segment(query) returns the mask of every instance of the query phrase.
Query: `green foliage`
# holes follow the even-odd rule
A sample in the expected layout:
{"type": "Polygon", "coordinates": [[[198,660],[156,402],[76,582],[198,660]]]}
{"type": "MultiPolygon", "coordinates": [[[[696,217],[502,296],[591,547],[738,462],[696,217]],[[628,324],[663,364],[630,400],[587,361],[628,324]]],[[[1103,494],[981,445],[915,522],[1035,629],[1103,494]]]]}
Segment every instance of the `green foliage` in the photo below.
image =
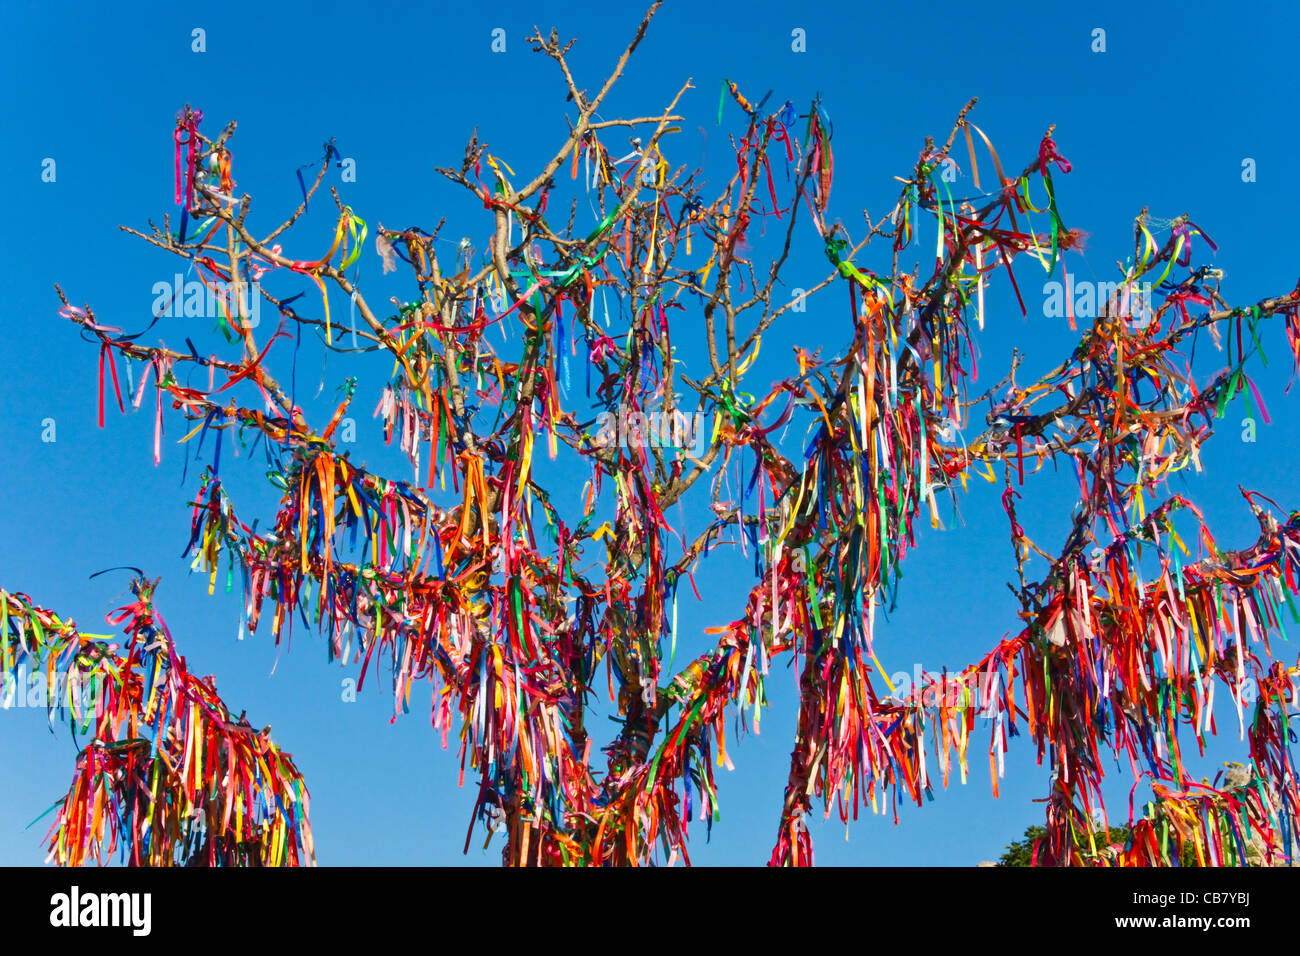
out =
{"type": "MultiPolygon", "coordinates": [[[[1007,845],[997,863],[998,866],[1015,867],[1027,867],[1031,866],[1035,841],[1046,836],[1046,829],[1042,826],[1030,826],[1026,830],[1022,838],[1007,845]]],[[[1095,836],[1099,847],[1107,845],[1126,845],[1130,835],[1130,828],[1126,826],[1110,826],[1108,840],[1104,831],[1095,831],[1095,836]]],[[[1194,848],[1189,842],[1182,847],[1180,865],[1184,867],[1194,867],[1198,865],[1194,848]]],[[[1261,864],[1262,859],[1258,851],[1252,847],[1247,850],[1248,865],[1256,866],[1261,864]]]]}
{"type": "MultiPolygon", "coordinates": [[[[1041,826],[1029,826],[1022,839],[1008,844],[998,862],[998,866],[1017,867],[1030,867],[1032,859],[1035,841],[1046,836],[1046,829],[1041,826]]],[[[1130,829],[1125,826],[1111,826],[1108,831],[1094,831],[1098,846],[1115,845],[1125,845],[1129,839],[1130,829]]],[[[1191,865],[1195,865],[1194,854],[1191,865]]]]}
{"type": "Polygon", "coordinates": [[[1045,836],[1047,832],[1043,826],[1031,826],[1026,829],[1023,839],[1008,844],[998,862],[998,866],[1015,867],[1027,867],[1031,865],[1035,841],[1045,836]]]}

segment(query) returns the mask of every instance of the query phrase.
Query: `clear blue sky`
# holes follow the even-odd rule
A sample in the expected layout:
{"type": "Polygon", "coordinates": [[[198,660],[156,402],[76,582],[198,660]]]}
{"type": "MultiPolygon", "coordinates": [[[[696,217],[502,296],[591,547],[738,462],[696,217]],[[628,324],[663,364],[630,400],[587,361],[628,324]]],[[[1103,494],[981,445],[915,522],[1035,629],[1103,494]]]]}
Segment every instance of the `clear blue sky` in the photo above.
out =
{"type": "MultiPolygon", "coordinates": [[[[207,133],[237,118],[235,179],[254,196],[252,223],[261,230],[299,201],[295,167],[318,160],[328,137],[357,165],[356,183],[332,181],[367,222],[432,227],[446,214],[445,236],[483,241],[484,213],[432,170],[458,162],[472,126],[522,177],[549,156],[564,134],[564,86],[552,64],[523,43],[534,24],[580,39],[570,58],[581,86],[596,89],[641,15],[634,4],[586,14],[570,3],[277,5],[233,2],[210,8],[11,3],[0,14],[1,161],[7,217],[0,239],[4,367],[0,389],[0,583],[101,632],[105,613],[120,604],[126,575],[87,576],[126,563],[163,577],[157,602],[195,670],[214,674],[230,706],[268,724],[308,777],[321,864],[496,864],[497,848],[460,855],[474,794],[458,788],[455,750],[442,751],[428,724],[427,695],[394,725],[381,682],[348,704],[320,640],[298,628],[291,648],[274,646],[268,632],[238,643],[239,594],[208,595],[182,556],[197,468],[182,485],[181,419],[169,416],[162,465],[152,466],[152,416],[108,414],[104,430],[96,429],[96,354],[58,314],[53,283],[128,332],[148,325],[154,283],[170,281],[178,261],[118,231],[172,211],[171,127],[186,101],[204,110],[207,133]],[[191,52],[193,28],[206,30],[206,53],[191,52]],[[506,30],[506,53],[491,52],[491,31],[506,30]],[[41,182],[43,159],[56,160],[56,181],[41,182]],[[54,419],[57,441],[42,442],[43,420],[54,419]]],[[[768,90],[802,110],[818,90],[835,126],[832,213],[860,235],[862,210],[885,214],[927,134],[942,136],[968,97],[981,98],[974,116],[1009,167],[1022,168],[1050,122],[1074,173],[1056,177],[1064,222],[1092,233],[1086,250],[1065,260],[1077,278],[1114,280],[1114,262],[1131,252],[1131,221],[1144,204],[1164,220],[1186,212],[1217,241],[1229,301],[1242,305],[1294,286],[1297,157],[1294,7],[1284,3],[1239,10],[1188,2],[1163,13],[1139,4],[860,5],[756,2],[715,8],[669,0],[603,115],[644,115],[661,108],[688,76],[697,87],[682,100],[683,132],[664,146],[673,164],[705,162],[717,182],[731,160],[716,115],[720,79],[732,77],[752,100],[768,90]],[[1256,160],[1257,182],[1242,182],[1243,159],[1256,160]],[[794,29],[805,30],[807,53],[790,49],[794,29]],[[1096,27],[1106,29],[1106,52],[1091,52],[1096,27]]],[[[993,489],[984,485],[960,500],[962,521],[941,532],[925,530],[906,567],[899,608],[877,639],[877,652],[889,671],[962,667],[1014,627],[1006,522],[993,489]]],[[[986,762],[973,744],[971,780],[892,820],[864,815],[846,836],[836,819],[815,831],[819,863],[973,865],[1040,820],[1048,779],[1024,737],[1013,740],[999,801],[991,798],[986,762]]],[[[1250,541],[1252,522],[1233,494],[1238,479],[1293,508],[1300,500],[1289,459],[1300,437],[1277,324],[1264,339],[1275,365],[1256,377],[1275,421],[1243,444],[1238,400],[1205,457],[1207,472],[1176,487],[1204,505],[1221,542],[1250,541]]],[[[762,732],[729,749],[737,769],[719,772],[722,817],[709,844],[693,829],[696,864],[761,864],[772,846],[791,742],[795,676],[779,663],[762,732]]],[[[68,787],[76,750],[65,727],[49,731],[43,711],[0,711],[0,864],[39,863],[45,825],[23,828],[68,787]]],[[[1026,371],[1050,368],[1072,348],[1065,322],[1042,315],[1042,273],[1028,260],[1017,266],[1030,314],[1023,319],[998,283],[981,347],[981,383],[1000,379],[1015,344],[1027,351],[1026,371]]],[[[835,352],[846,340],[840,287],[766,339],[751,391],[788,374],[791,344],[835,352]]],[[[737,617],[752,563],[717,553],[697,577],[707,604],[682,601],[683,655],[709,645],[702,629],[737,617]]],[[[1068,526],[1069,484],[1049,480],[1029,487],[1020,517],[1031,537],[1055,553],[1068,526]]],[[[346,367],[305,345],[298,373],[308,412],[323,422],[346,367]]],[[[361,373],[358,458],[407,478],[397,456],[375,445],[373,384],[387,371],[376,358],[361,373]]],[[[244,517],[272,515],[274,499],[255,464],[226,458],[222,473],[244,517]]],[[[334,221],[323,197],[285,251],[306,260],[326,249],[334,221]]],[[[806,222],[787,282],[810,286],[828,271],[815,234],[806,222]]],[[[205,319],[164,319],[152,332],[175,347],[191,336],[203,351],[220,343],[205,319]]],[[[370,243],[362,258],[362,288],[378,303],[412,289],[384,276],[370,243]]],[[[699,313],[675,318],[674,335],[688,362],[703,355],[699,313]]],[[[1207,765],[1242,752],[1237,744],[1214,751],[1207,765]]],[[[861,264],[884,266],[883,248],[861,264]]]]}

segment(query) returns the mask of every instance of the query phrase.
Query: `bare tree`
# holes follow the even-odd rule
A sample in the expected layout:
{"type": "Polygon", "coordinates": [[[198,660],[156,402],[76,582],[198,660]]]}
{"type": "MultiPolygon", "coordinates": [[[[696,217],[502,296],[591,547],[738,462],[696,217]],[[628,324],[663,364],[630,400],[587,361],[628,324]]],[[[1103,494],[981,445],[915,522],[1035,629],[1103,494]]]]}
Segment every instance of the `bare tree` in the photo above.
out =
{"type": "Polygon", "coordinates": [[[994,792],[1009,736],[1023,727],[1053,770],[1042,863],[1169,862],[1190,846],[1206,864],[1240,861],[1233,828],[1285,829],[1297,802],[1284,729],[1292,676],[1267,650],[1294,591],[1300,517],[1279,520],[1248,492],[1262,535],[1240,551],[1221,550],[1189,500],[1163,491],[1170,473],[1199,463],[1217,413],[1243,388],[1267,318],[1283,319],[1294,354],[1300,337],[1297,291],[1234,309],[1221,298],[1219,276],[1191,259],[1213,243],[1186,215],[1166,223],[1163,243],[1145,209],[1134,222],[1135,247],[1112,294],[1062,364],[1024,385],[1019,355],[998,384],[972,398],[971,343],[986,324],[985,289],[1004,278],[1025,309],[1013,262],[1051,271],[1081,237],[1062,223],[1052,175],[1070,171],[1048,128],[1030,162],[1008,173],[966,104],[943,141],[928,137],[890,212],[853,228],[829,218],[833,129],[820,105],[770,107],[723,83],[736,170],[720,185],[663,157],[688,80],[658,114],[607,120],[598,112],[649,28],[656,2],[596,93],[580,87],[556,32],[529,41],[559,69],[573,111],[553,156],[526,182],[474,136],[444,178],[480,199],[493,224],[484,262],[467,242],[448,255],[437,226],[374,229],[385,270],[409,268],[415,295],[389,316],[348,278],[370,229],[336,192],[335,242],[320,259],[297,260],[283,250],[335,159],[329,148],[298,209],[274,228],[257,227],[232,177],[232,124],[210,139],[187,106],[177,124],[179,225],[127,231],[185,260],[221,294],[238,355],[219,359],[145,344],[63,299],[65,315],[86,330],[117,388],[115,357],[144,365],[157,397],[202,434],[256,434],[271,454],[282,502],[267,533],[243,523],[214,462],[203,474],[188,545],[214,580],[223,553],[243,572],[249,629],[268,607],[276,639],[309,611],[336,658],[368,668],[391,660],[399,707],[418,678],[435,682],[433,722],[446,739],[458,711],[476,821],[503,835],[506,864],[635,864],[687,856],[688,823],[716,813],[714,764],[727,762],[726,723],[756,721],[773,659],[790,652],[799,666],[799,720],[771,863],[812,863],[807,817],[817,797],[847,820],[860,806],[923,801],[957,764],[964,780],[977,716],[986,717],[994,792]],[[875,609],[894,594],[918,514],[937,526],[937,496],[958,494],[975,475],[1003,486],[1022,628],[974,663],[898,693],[877,685],[875,609]],[[311,424],[267,366],[275,342],[307,331],[335,352],[381,351],[395,362],[379,411],[416,471],[410,482],[371,473],[336,444],[355,381],[325,425],[311,424]],[[719,540],[754,548],[756,582],[711,650],[675,668],[677,591],[719,540]],[[767,329],[834,285],[846,299],[853,337],[835,356],[796,350],[796,371],[757,398],[743,389],[767,329]],[[1181,757],[1178,728],[1202,743],[1217,681],[1241,711],[1248,678],[1258,690],[1247,733],[1254,767],[1270,788],[1196,784],[1181,757]],[[1073,469],[1081,492],[1067,540],[1053,552],[1030,541],[1016,514],[1022,487],[1046,467],[1073,469]],[[1151,778],[1154,800],[1119,851],[1098,845],[1092,815],[1102,807],[1103,745],[1151,778]],[[592,476],[576,502],[540,485],[533,465],[538,442],[589,463],[592,476]],[[832,267],[822,281],[793,297],[780,279],[794,248],[814,232],[832,267]],[[674,350],[669,315],[701,316],[708,367],[690,375],[674,350]],[[586,720],[593,696],[608,692],[621,724],[599,759],[586,720]],[[1204,334],[1227,348],[1228,370],[1197,379],[1184,349],[1204,334]],[[284,318],[277,334],[258,342],[243,310],[254,290],[284,318]],[[594,225],[576,199],[558,214],[548,207],[565,172],[585,179],[594,225]],[[673,527],[668,509],[693,491],[712,511],[704,527],[673,527]],[[954,197],[947,176],[959,138],[967,150],[973,194],[954,197]],[[308,295],[279,299],[259,285],[263,273],[302,275],[308,295]],[[924,220],[936,228],[935,252],[906,268],[924,220]],[[1175,519],[1192,522],[1202,553],[1184,560],[1175,519]],[[586,407],[565,383],[580,361],[593,385],[586,407]],[[492,335],[508,325],[522,344],[507,362],[492,335]],[[329,294],[362,320],[345,338],[329,294]],[[207,368],[209,389],[180,385],[180,369],[207,368]],[[1139,316],[1136,297],[1145,282],[1159,290],[1149,316],[1139,316]],[[440,507],[433,488],[450,476],[457,500],[440,507]],[[885,247],[876,272],[862,264],[871,243],[885,247]],[[629,134],[625,156],[601,142],[629,134]],[[806,423],[807,444],[779,434],[806,423]],[[773,252],[758,262],[756,225],[773,252]]]}

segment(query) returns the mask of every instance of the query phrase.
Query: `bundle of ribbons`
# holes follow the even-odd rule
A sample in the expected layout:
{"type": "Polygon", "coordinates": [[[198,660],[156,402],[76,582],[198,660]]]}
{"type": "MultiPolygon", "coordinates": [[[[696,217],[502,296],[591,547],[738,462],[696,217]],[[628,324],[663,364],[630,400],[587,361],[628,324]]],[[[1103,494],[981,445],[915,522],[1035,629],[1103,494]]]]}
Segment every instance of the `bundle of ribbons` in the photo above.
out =
{"type": "Polygon", "coordinates": [[[130,585],[134,601],[106,616],[109,623],[123,627],[124,638],[84,634],[70,621],[32,603],[25,595],[0,592],[0,678],[9,687],[37,680],[51,714],[66,716],[73,734],[82,738],[72,788],[48,812],[58,811],[47,838],[50,859],[61,865],[117,861],[125,865],[296,866],[314,862],[307,788],[291,757],[270,740],[269,729],[256,730],[243,715],[235,717],[216,692],[213,679],[192,674],[153,602],[154,583],[140,576],[130,585]]]}

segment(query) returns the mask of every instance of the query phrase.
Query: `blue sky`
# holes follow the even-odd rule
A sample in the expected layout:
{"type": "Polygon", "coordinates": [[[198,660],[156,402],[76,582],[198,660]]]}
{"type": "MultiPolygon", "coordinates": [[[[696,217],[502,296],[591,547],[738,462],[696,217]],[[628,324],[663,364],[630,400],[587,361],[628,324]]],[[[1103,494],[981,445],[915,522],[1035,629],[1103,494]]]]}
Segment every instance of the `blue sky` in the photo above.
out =
{"type": "MultiPolygon", "coordinates": [[[[9,3],[0,14],[0,159],[8,216],[1,238],[5,373],[0,380],[0,583],[101,632],[104,613],[123,603],[126,575],[87,576],[124,563],[163,577],[156,600],[195,671],[215,674],[228,704],[273,729],[308,777],[319,862],[326,864],[496,864],[497,847],[461,855],[473,794],[457,787],[456,749],[440,750],[423,702],[394,723],[380,683],[346,704],[340,682],[354,672],[328,666],[321,640],[300,629],[278,649],[266,632],[238,642],[239,594],[208,594],[182,556],[197,467],[182,484],[181,420],[169,417],[161,467],[152,466],[152,415],[107,413],[105,429],[96,428],[96,354],[58,314],[53,284],[127,332],[147,326],[155,282],[170,282],[179,262],[116,229],[172,212],[171,131],[176,111],[188,102],[204,110],[206,133],[235,118],[235,180],[254,196],[254,227],[277,223],[299,200],[295,168],[319,160],[327,138],[356,163],[356,182],[331,181],[364,220],[391,226],[448,224],[442,235],[483,245],[484,210],[433,171],[458,162],[472,128],[523,177],[551,155],[565,133],[564,87],[554,65],[524,44],[534,24],[579,39],[570,59],[581,87],[597,89],[641,16],[634,4],[586,15],[568,3],[470,5],[226,4],[211,8],[9,3]],[[506,30],[506,52],[491,52],[492,29],[506,30]],[[192,29],[206,31],[206,52],[192,52],[192,29]],[[55,182],[42,182],[43,160],[55,160],[55,182]],[[45,420],[54,420],[57,441],[41,441],[45,420]]],[[[695,85],[678,107],[687,120],[663,148],[668,159],[726,175],[738,114],[715,126],[719,81],[730,76],[752,98],[790,99],[801,112],[818,91],[835,125],[832,212],[859,236],[862,212],[887,213],[926,135],[943,136],[968,98],[1007,167],[1022,168],[1050,122],[1074,172],[1056,178],[1064,222],[1091,233],[1086,249],[1065,259],[1078,279],[1115,279],[1114,262],[1131,252],[1132,219],[1144,205],[1163,220],[1186,212],[1216,240],[1228,300],[1241,305],[1294,287],[1297,154],[1294,8],[1264,4],[1248,14],[1188,2],[1166,13],[1138,4],[934,4],[918,9],[762,2],[721,7],[667,2],[602,114],[645,115],[662,108],[688,76],[695,85]],[[1106,52],[1092,52],[1094,27],[1106,30],[1106,52]],[[1255,160],[1257,181],[1242,182],[1244,159],[1255,160]],[[793,30],[805,31],[806,53],[791,50],[793,30]]],[[[1006,522],[993,488],[975,485],[943,532],[924,531],[905,568],[899,608],[877,638],[877,653],[890,671],[963,667],[1015,626],[1006,522]]],[[[972,747],[971,781],[893,819],[864,814],[846,835],[836,816],[815,831],[819,863],[973,865],[1040,820],[1047,778],[1024,737],[1014,740],[997,801],[978,747],[972,747]]],[[[1299,437],[1279,325],[1264,338],[1275,363],[1256,377],[1274,419],[1243,443],[1238,400],[1205,456],[1206,471],[1174,486],[1202,504],[1221,542],[1253,541],[1252,519],[1234,496],[1238,480],[1292,508],[1300,503],[1289,459],[1299,437]]],[[[795,674],[778,663],[761,734],[728,749],[737,769],[719,774],[722,821],[690,848],[696,864],[761,864],[771,851],[793,731],[795,674]]],[[[45,823],[23,828],[68,787],[76,750],[67,730],[24,708],[0,712],[0,864],[39,864],[45,823]]],[[[1026,352],[1026,371],[1051,368],[1073,347],[1065,321],[1043,315],[1042,273],[1028,260],[1016,268],[1030,313],[1023,318],[1001,282],[990,294],[988,329],[981,341],[980,390],[1000,378],[1016,345],[1026,352]]],[[[846,341],[843,287],[835,287],[766,338],[750,391],[790,374],[792,344],[834,352],[846,341]]],[[[721,549],[696,575],[705,604],[681,603],[682,654],[707,648],[703,628],[738,617],[752,564],[721,549]]],[[[1019,515],[1030,536],[1054,553],[1069,525],[1070,483],[1049,478],[1029,486],[1019,515]]],[[[370,420],[383,361],[361,362],[357,457],[404,478],[409,475],[370,420]]],[[[324,422],[348,366],[304,344],[297,379],[309,414],[324,422]]],[[[274,497],[254,462],[227,460],[222,471],[243,515],[272,516],[274,497]]],[[[286,243],[286,254],[311,260],[327,247],[335,223],[325,196],[286,243]]],[[[786,281],[811,286],[828,272],[816,235],[806,221],[786,281]]],[[[178,347],[190,336],[203,352],[221,343],[205,319],[165,319],[149,334],[178,347]]],[[[374,302],[412,290],[380,269],[371,243],[362,255],[362,288],[374,302]]],[[[699,309],[674,319],[674,336],[688,364],[703,357],[699,309]]],[[[557,480],[581,483],[580,474],[556,467],[557,480]]],[[[1226,744],[1205,765],[1241,753],[1226,744]]],[[[884,248],[859,260],[883,268],[884,248]]]]}

